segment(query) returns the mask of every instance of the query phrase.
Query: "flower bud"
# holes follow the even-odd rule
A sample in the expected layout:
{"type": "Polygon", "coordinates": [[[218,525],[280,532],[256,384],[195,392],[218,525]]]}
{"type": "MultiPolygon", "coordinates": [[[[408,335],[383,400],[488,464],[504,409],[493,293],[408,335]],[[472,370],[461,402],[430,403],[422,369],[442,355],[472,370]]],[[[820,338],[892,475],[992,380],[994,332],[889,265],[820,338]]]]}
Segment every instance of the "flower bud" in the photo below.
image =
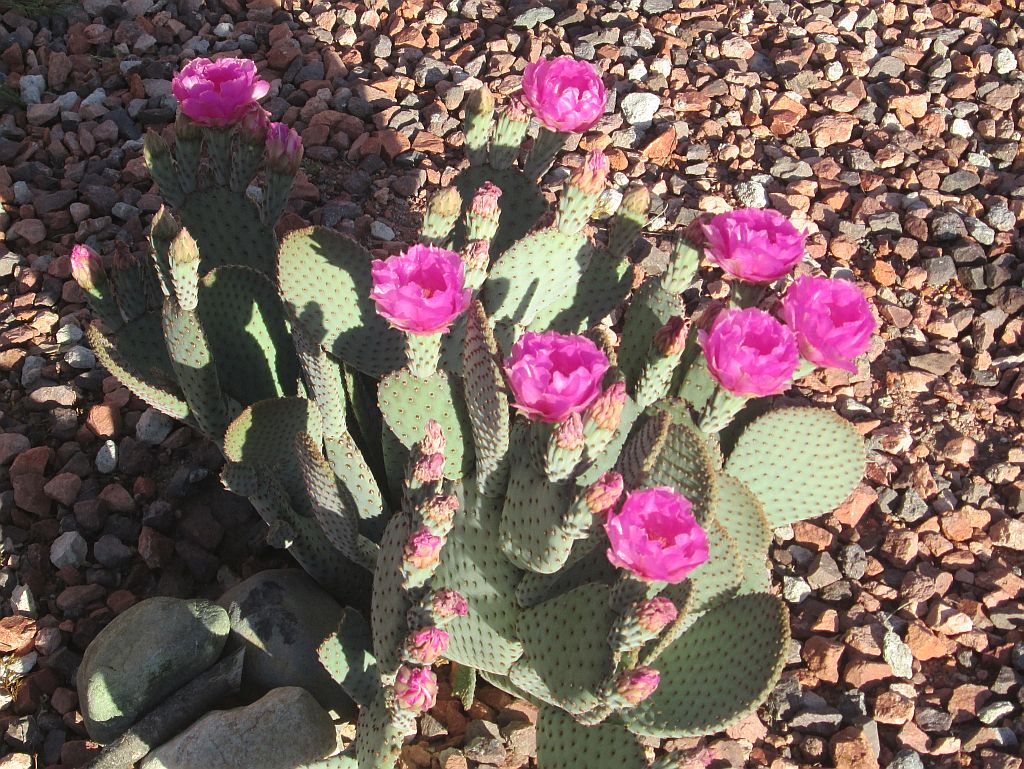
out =
{"type": "Polygon", "coordinates": [[[102,288],[106,282],[106,275],[99,254],[85,244],[77,244],[72,248],[71,257],[71,273],[83,290],[90,293],[94,293],[102,288]]]}
{"type": "Polygon", "coordinates": [[[445,187],[432,195],[428,204],[428,210],[430,214],[446,219],[454,219],[461,212],[462,202],[461,196],[457,188],[453,187],[445,187]]]}
{"type": "Polygon", "coordinates": [[[604,513],[613,507],[622,495],[624,488],[624,480],[622,475],[615,471],[608,471],[586,489],[584,493],[584,499],[589,510],[595,515],[604,513]]]}
{"type": "Polygon", "coordinates": [[[648,698],[657,688],[660,682],[660,673],[653,668],[642,666],[623,672],[616,681],[616,693],[632,705],[636,705],[648,698]]]}
{"type": "Polygon", "coordinates": [[[277,122],[269,124],[266,136],[267,162],[271,171],[284,175],[294,175],[298,170],[303,154],[303,147],[299,135],[292,129],[282,123],[277,122]]]}
{"type": "Polygon", "coordinates": [[[626,398],[625,382],[618,381],[606,388],[591,406],[587,413],[587,420],[595,424],[599,429],[609,432],[613,432],[618,428],[626,398]]]}
{"type": "Polygon", "coordinates": [[[238,135],[241,140],[258,147],[265,144],[270,123],[268,113],[258,104],[253,103],[246,111],[238,125],[238,135]]]}
{"type": "Polygon", "coordinates": [[[583,165],[575,171],[570,179],[570,183],[586,193],[596,195],[602,193],[605,187],[609,170],[609,164],[607,156],[600,150],[595,149],[589,153],[583,165]]]}
{"type": "Polygon", "coordinates": [[[399,708],[415,712],[424,712],[433,707],[436,701],[437,687],[437,677],[429,667],[415,667],[407,665],[402,665],[397,672],[394,688],[395,701],[399,708]]]}
{"type": "Polygon", "coordinates": [[[434,592],[431,598],[431,608],[435,615],[442,619],[448,619],[454,617],[465,617],[468,613],[468,604],[464,596],[457,591],[445,588],[434,592]]]}
{"type": "Polygon", "coordinates": [[[673,603],[667,598],[660,595],[651,599],[644,601],[637,605],[636,616],[638,624],[645,630],[655,635],[677,619],[678,611],[673,603]]]}
{"type": "Polygon", "coordinates": [[[528,123],[530,119],[530,110],[528,106],[521,97],[515,96],[510,99],[506,105],[502,113],[505,118],[511,122],[518,123],[528,123]]]}
{"type": "Polygon", "coordinates": [[[443,539],[432,534],[426,527],[422,527],[414,532],[406,543],[403,552],[404,560],[413,567],[419,569],[427,569],[437,564],[444,543],[443,539]]]}
{"type": "Polygon", "coordinates": [[[564,420],[556,426],[554,430],[553,439],[558,448],[568,451],[576,451],[582,448],[584,441],[582,419],[578,413],[572,413],[564,420]]]}
{"type": "Polygon", "coordinates": [[[689,328],[689,322],[677,316],[673,316],[656,333],[654,339],[654,348],[664,357],[677,357],[681,355],[686,345],[689,328]]]}
{"type": "Polygon", "coordinates": [[[431,626],[421,628],[410,635],[406,641],[405,652],[409,659],[422,665],[431,665],[437,661],[448,648],[449,640],[449,634],[443,629],[431,626]]]}
{"type": "Polygon", "coordinates": [[[495,104],[494,96],[485,84],[470,92],[467,99],[467,113],[483,116],[490,116],[493,112],[495,104]]]}
{"type": "Polygon", "coordinates": [[[471,211],[478,216],[489,219],[497,218],[499,211],[499,205],[498,201],[502,194],[502,190],[488,180],[476,192],[471,203],[471,211]]]}

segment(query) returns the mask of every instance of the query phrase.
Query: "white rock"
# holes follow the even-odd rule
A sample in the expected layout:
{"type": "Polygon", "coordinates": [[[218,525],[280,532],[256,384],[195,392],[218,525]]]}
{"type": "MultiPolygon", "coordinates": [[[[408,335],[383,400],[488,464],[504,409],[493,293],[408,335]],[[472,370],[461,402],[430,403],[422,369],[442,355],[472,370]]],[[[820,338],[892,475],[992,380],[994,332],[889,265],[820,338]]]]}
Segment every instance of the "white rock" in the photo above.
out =
{"type": "Polygon", "coordinates": [[[998,74],[1008,74],[1018,68],[1016,58],[1012,50],[1008,48],[999,48],[996,53],[993,60],[993,67],[998,74]]]}
{"type": "Polygon", "coordinates": [[[633,92],[622,99],[621,110],[626,121],[633,125],[645,125],[650,124],[660,107],[661,101],[659,95],[647,92],[633,92]]]}
{"type": "Polygon", "coordinates": [[[80,345],[76,345],[68,351],[65,357],[65,361],[74,368],[82,370],[90,370],[96,367],[96,362],[95,354],[88,348],[80,345]]]}

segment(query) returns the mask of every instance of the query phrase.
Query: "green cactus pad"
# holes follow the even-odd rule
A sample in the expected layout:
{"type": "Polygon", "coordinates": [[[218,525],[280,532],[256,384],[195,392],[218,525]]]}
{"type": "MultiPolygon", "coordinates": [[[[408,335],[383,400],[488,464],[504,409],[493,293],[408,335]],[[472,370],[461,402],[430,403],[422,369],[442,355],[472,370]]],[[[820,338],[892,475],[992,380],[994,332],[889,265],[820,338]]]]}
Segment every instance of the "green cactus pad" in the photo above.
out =
{"type": "Polygon", "coordinates": [[[516,638],[516,624],[519,614],[514,598],[514,591],[521,574],[508,560],[500,548],[495,533],[499,525],[501,500],[478,495],[471,484],[459,485],[461,506],[455,517],[455,525],[441,554],[441,560],[433,581],[435,587],[457,589],[466,599],[470,608],[467,617],[454,617],[446,628],[451,636],[446,657],[455,662],[497,675],[507,675],[511,665],[522,655],[522,646],[516,638]]]}
{"type": "Polygon", "coordinates": [[[469,710],[473,703],[475,696],[477,681],[477,674],[474,668],[456,663],[451,663],[452,672],[451,679],[452,692],[459,700],[465,710],[469,710]]]}
{"type": "Polygon", "coordinates": [[[249,266],[269,276],[273,274],[277,241],[272,227],[263,225],[257,206],[243,194],[217,186],[188,195],[178,214],[183,224],[198,244],[201,258],[200,273],[204,274],[215,267],[231,264],[249,266]]]}
{"type": "Polygon", "coordinates": [[[408,630],[407,614],[412,605],[408,594],[404,587],[402,566],[404,547],[415,528],[412,519],[407,512],[399,512],[392,517],[388,524],[380,545],[380,551],[374,576],[371,610],[373,645],[381,674],[387,678],[393,677],[402,661],[402,650],[408,630]]]}
{"type": "Polygon", "coordinates": [[[89,325],[85,332],[85,338],[100,364],[135,394],[151,406],[166,414],[180,420],[189,419],[189,410],[179,385],[165,345],[160,342],[162,335],[161,319],[158,313],[148,313],[122,327],[112,339],[103,334],[95,325],[89,325]]]}
{"type": "Polygon", "coordinates": [[[369,706],[361,709],[357,724],[355,748],[358,769],[394,769],[399,759],[403,740],[406,735],[398,727],[388,708],[385,692],[382,688],[369,706]]]}
{"type": "Polygon", "coordinates": [[[617,615],[609,606],[610,587],[599,584],[588,584],[522,612],[517,627],[524,651],[523,657],[513,665],[510,676],[513,682],[538,678],[549,694],[549,699],[571,713],[583,713],[601,704],[599,690],[612,669],[611,652],[608,645],[607,637],[617,615]]]}
{"type": "Polygon", "coordinates": [[[213,269],[201,280],[197,315],[207,334],[222,386],[227,394],[244,405],[269,398],[296,395],[301,374],[276,288],[265,275],[249,267],[230,265],[213,269]]]}
{"type": "Polygon", "coordinates": [[[691,612],[696,613],[704,611],[732,597],[738,588],[743,574],[740,552],[735,542],[724,527],[717,520],[705,525],[709,542],[709,559],[692,572],[687,581],[688,595],[680,594],[678,586],[670,586],[664,593],[679,605],[685,600],[691,612]]]}
{"type": "Polygon", "coordinates": [[[468,415],[472,430],[476,462],[476,483],[482,493],[489,496],[503,495],[507,477],[507,458],[509,446],[509,404],[505,389],[504,379],[497,357],[499,352],[486,315],[481,304],[475,300],[467,313],[465,341],[462,356],[462,377],[468,415]]]}
{"type": "Polygon", "coordinates": [[[601,475],[614,467],[635,423],[640,416],[640,412],[634,400],[627,396],[623,406],[619,426],[605,450],[598,457],[587,457],[594,462],[575,480],[578,486],[583,487],[594,483],[601,475]]]}
{"type": "Polygon", "coordinates": [[[295,317],[302,323],[308,335],[335,356],[356,369],[376,378],[405,364],[404,335],[390,327],[378,313],[370,296],[372,288],[371,265],[372,257],[367,250],[342,234],[320,227],[292,231],[282,240],[278,253],[278,279],[280,291],[295,317]]]}
{"type": "Polygon", "coordinates": [[[617,570],[609,562],[606,555],[607,540],[596,535],[590,539],[576,541],[566,565],[563,569],[552,574],[542,574],[535,572],[525,572],[516,588],[516,600],[522,608],[532,607],[583,585],[594,583],[611,584],[617,576],[617,570]]]}
{"type": "Polygon", "coordinates": [[[344,504],[356,512],[361,522],[360,528],[370,537],[379,537],[386,523],[386,513],[380,489],[364,456],[349,433],[343,433],[336,438],[324,437],[324,443],[329,463],[340,484],[338,492],[344,504]]]}
{"type": "Polygon", "coordinates": [[[780,599],[768,594],[752,594],[738,597],[709,611],[701,617],[668,648],[656,665],[661,674],[660,686],[649,698],[634,708],[622,711],[621,715],[627,727],[636,734],[653,737],[701,736],[719,731],[738,720],[760,703],[775,685],[784,666],[789,637],[789,617],[780,599]]]}
{"type": "Polygon", "coordinates": [[[562,711],[551,707],[542,707],[538,715],[537,730],[537,765],[545,769],[634,769],[641,769],[646,766],[644,749],[633,735],[622,726],[610,723],[593,726],[584,726],[562,711]]]}
{"type": "MultiPolygon", "coordinates": [[[[486,165],[468,167],[458,175],[454,183],[462,198],[464,211],[468,210],[475,193],[485,182],[490,181],[502,191],[502,211],[498,230],[491,244],[491,257],[502,253],[528,233],[547,210],[547,204],[537,185],[530,181],[516,168],[498,170],[486,165]]],[[[452,236],[452,248],[460,252],[466,245],[465,216],[458,220],[452,236]]]]}
{"type": "Polygon", "coordinates": [[[405,368],[391,373],[381,380],[378,392],[379,408],[388,426],[408,449],[422,439],[426,422],[431,418],[439,423],[447,440],[445,472],[448,477],[463,477],[470,472],[473,460],[472,441],[472,429],[459,382],[445,372],[436,372],[427,379],[418,378],[405,368]]]}
{"type": "Polygon", "coordinates": [[[703,354],[699,354],[687,370],[682,385],[679,390],[678,395],[689,404],[697,414],[703,409],[713,395],[717,384],[712,378],[708,370],[703,354]]]}
{"type": "Polygon", "coordinates": [[[596,324],[623,304],[630,292],[633,279],[633,269],[628,261],[614,259],[607,251],[598,250],[593,255],[579,280],[575,285],[567,287],[548,305],[538,310],[529,326],[529,330],[540,332],[553,329],[562,333],[578,333],[596,324]]]}
{"type": "Polygon", "coordinates": [[[370,627],[362,615],[350,607],[345,607],[337,632],[326,639],[317,650],[320,663],[353,700],[362,707],[370,707],[381,688],[379,673],[372,651],[372,635],[370,627]]]}
{"type": "Polygon", "coordinates": [[[494,262],[483,290],[483,301],[489,317],[498,322],[530,326],[536,315],[551,304],[562,302],[564,296],[573,294],[592,257],[593,248],[588,238],[582,233],[564,233],[552,227],[528,234],[515,243],[494,262]]]}
{"type": "Polygon", "coordinates": [[[652,413],[641,417],[638,421],[619,456],[616,468],[622,475],[627,489],[638,487],[649,474],[658,459],[672,423],[671,415],[664,411],[656,410],[652,413]]]}
{"type": "Polygon", "coordinates": [[[769,524],[772,528],[819,516],[832,510],[845,500],[862,479],[865,467],[864,441],[854,426],[832,411],[813,408],[785,408],[770,412],[757,419],[745,429],[727,459],[725,471],[747,485],[762,504],[769,524]]]}
{"type": "Polygon", "coordinates": [[[764,572],[771,536],[771,532],[760,503],[750,490],[743,483],[728,475],[722,473],[719,477],[719,504],[716,514],[715,521],[724,527],[737,546],[740,563],[744,573],[758,566],[764,572]]]}
{"type": "Polygon", "coordinates": [[[635,294],[625,315],[619,352],[619,365],[631,385],[635,386],[641,375],[656,332],[673,316],[687,316],[685,305],[681,296],[664,290],[661,286],[661,277],[646,280],[635,294]]]}
{"type": "Polygon", "coordinates": [[[718,482],[714,459],[703,436],[679,412],[671,411],[674,404],[670,401],[663,401],[659,404],[670,411],[674,418],[669,428],[657,460],[643,483],[643,487],[667,486],[672,487],[685,496],[693,503],[693,515],[703,525],[713,520],[718,502],[718,482]]]}
{"type": "Polygon", "coordinates": [[[322,438],[318,412],[313,404],[301,398],[275,398],[251,404],[229,426],[224,439],[224,454],[229,461],[245,463],[252,467],[269,472],[279,479],[284,489],[301,514],[309,516],[311,512],[307,497],[301,465],[292,448],[298,434],[308,433],[318,446],[322,438]]]}
{"type": "Polygon", "coordinates": [[[183,310],[174,299],[168,298],[164,304],[162,326],[168,353],[179,384],[192,416],[200,430],[214,441],[219,442],[229,422],[227,406],[207,338],[193,311],[183,310]]]}

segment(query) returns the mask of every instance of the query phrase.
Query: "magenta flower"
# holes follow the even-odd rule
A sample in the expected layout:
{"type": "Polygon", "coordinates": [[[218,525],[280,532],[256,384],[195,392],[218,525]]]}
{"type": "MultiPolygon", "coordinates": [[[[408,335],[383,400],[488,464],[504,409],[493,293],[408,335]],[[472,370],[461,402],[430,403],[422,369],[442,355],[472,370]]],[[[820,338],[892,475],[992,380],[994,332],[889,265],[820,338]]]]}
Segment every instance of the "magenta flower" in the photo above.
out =
{"type": "Polygon", "coordinates": [[[788,274],[803,256],[806,234],[798,230],[785,216],[774,210],[747,208],[716,215],[709,223],[702,226],[706,240],[705,253],[728,274],[751,283],[769,283],[788,274]]]}
{"type": "Polygon", "coordinates": [[[437,689],[437,677],[429,667],[414,667],[403,664],[398,670],[394,687],[395,700],[399,707],[416,712],[424,712],[433,707],[436,701],[437,689]]]}
{"type": "Polygon", "coordinates": [[[709,331],[699,330],[698,340],[704,351],[709,371],[715,380],[728,391],[736,394],[756,397],[781,393],[791,381],[799,361],[798,347],[793,332],[768,313],[755,308],[722,310],[715,319],[709,331]]]}
{"type": "Polygon", "coordinates": [[[258,77],[254,61],[244,59],[224,58],[214,61],[204,58],[198,58],[186,65],[172,80],[172,90],[184,114],[202,126],[223,128],[234,125],[242,119],[251,104],[266,96],[271,85],[258,77]]]}
{"type": "Polygon", "coordinates": [[[607,95],[605,87],[593,66],[587,62],[579,61],[569,55],[549,60],[542,60],[528,64],[525,70],[522,83],[524,99],[542,125],[552,131],[565,132],[580,132],[588,130],[599,120],[604,111],[607,95]]]}
{"type": "Polygon", "coordinates": [[[621,674],[616,681],[616,692],[628,702],[633,705],[638,704],[648,698],[657,688],[660,682],[660,673],[652,668],[644,666],[628,670],[621,674]]]}
{"type": "Polygon", "coordinates": [[[431,607],[435,615],[442,619],[446,619],[458,616],[463,617],[467,615],[469,610],[468,603],[463,595],[457,591],[445,588],[434,592],[431,599],[431,607]]]}
{"type": "Polygon", "coordinates": [[[299,168],[304,152],[301,139],[296,131],[285,124],[279,122],[269,123],[266,134],[267,165],[272,171],[284,175],[294,175],[299,168]]]}
{"type": "Polygon", "coordinates": [[[678,616],[678,611],[672,601],[663,596],[658,596],[642,602],[637,607],[636,612],[637,620],[641,627],[651,633],[657,634],[667,626],[676,620],[678,616]]]}
{"type": "Polygon", "coordinates": [[[374,260],[372,264],[373,289],[370,296],[376,302],[377,312],[395,328],[414,334],[425,335],[446,332],[457,317],[468,308],[473,290],[465,287],[465,272],[464,265],[458,254],[439,247],[416,244],[400,254],[384,260],[374,260]]]}
{"type": "Polygon", "coordinates": [[[75,244],[72,249],[70,257],[72,275],[84,291],[93,292],[106,283],[106,275],[100,255],[85,244],[75,244]]]}
{"type": "Polygon", "coordinates": [[[798,279],[791,284],[782,303],[782,316],[795,335],[800,351],[804,358],[819,366],[840,368],[850,372],[857,370],[852,360],[867,350],[877,325],[868,302],[861,290],[848,281],[806,276],[798,279]]]}
{"type": "Polygon", "coordinates": [[[630,493],[619,512],[610,514],[604,525],[610,545],[606,555],[612,564],[629,571],[643,581],[677,583],[709,558],[708,537],[692,514],[692,505],[687,498],[668,487],[656,487],[630,493]]]}
{"type": "Polygon", "coordinates": [[[426,527],[421,527],[413,533],[405,544],[403,553],[405,561],[417,569],[425,569],[437,564],[445,540],[433,534],[426,527]]]}
{"type": "Polygon", "coordinates": [[[409,658],[418,663],[426,665],[431,665],[438,660],[447,649],[449,642],[449,634],[443,629],[431,626],[421,628],[410,635],[406,642],[406,652],[409,658]]]}
{"type": "Polygon", "coordinates": [[[511,355],[505,362],[505,369],[515,400],[514,406],[528,418],[550,423],[560,422],[571,414],[582,412],[596,400],[601,392],[601,382],[610,365],[607,356],[588,338],[577,335],[565,335],[552,331],[543,333],[527,332],[513,346],[511,355]]]}

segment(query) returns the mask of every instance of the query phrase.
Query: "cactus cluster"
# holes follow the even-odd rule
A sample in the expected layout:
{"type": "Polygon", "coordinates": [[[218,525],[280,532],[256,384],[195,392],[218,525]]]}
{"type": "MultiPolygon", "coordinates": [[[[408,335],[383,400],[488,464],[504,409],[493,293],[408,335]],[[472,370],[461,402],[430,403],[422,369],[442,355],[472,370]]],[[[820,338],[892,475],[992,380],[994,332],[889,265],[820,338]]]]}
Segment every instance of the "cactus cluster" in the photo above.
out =
{"type": "Polygon", "coordinates": [[[832,412],[812,408],[750,409],[746,397],[724,392],[703,358],[683,295],[696,278],[701,252],[680,238],[666,272],[632,290],[635,278],[627,254],[646,221],[651,196],[642,186],[628,191],[602,233],[590,226],[608,174],[602,155],[593,152],[565,183],[550,214],[540,182],[566,134],[544,129],[529,152],[523,152],[530,114],[514,99],[498,113],[486,88],[470,99],[464,134],[470,166],[429,201],[420,243],[460,254],[471,301],[445,332],[404,333],[385,320],[374,301],[374,261],[366,248],[337,232],[317,227],[291,232],[277,244],[272,230],[292,177],[271,163],[259,206],[248,188],[263,159],[244,128],[178,130],[176,158],[155,138],[147,141],[147,161],[170,207],[153,220],[153,265],[135,282],[151,301],[163,293],[162,309],[113,313],[102,291],[89,294],[107,333],[94,327],[88,335],[103,364],[151,405],[194,425],[223,447],[225,486],[249,498],[270,526],[270,536],[343,603],[369,607],[368,619],[353,608],[320,651],[321,662],[361,709],[353,759],[360,769],[388,769],[437,691],[433,662],[454,662],[456,689],[469,699],[477,676],[540,705],[537,763],[544,768],[647,766],[640,738],[702,735],[723,728],[753,709],[775,685],[786,657],[789,629],[786,607],[771,591],[766,561],[771,528],[824,513],[840,503],[861,479],[865,455],[858,431],[832,412]],[[609,556],[608,524],[623,496],[648,490],[684,496],[705,552],[677,579],[642,579],[609,556]],[[533,418],[511,392],[503,361],[526,334],[579,335],[606,360],[590,404],[554,422],[533,418]],[[207,149],[213,175],[197,173],[201,144],[207,149]],[[607,317],[626,305],[613,332],[607,317]]]}

